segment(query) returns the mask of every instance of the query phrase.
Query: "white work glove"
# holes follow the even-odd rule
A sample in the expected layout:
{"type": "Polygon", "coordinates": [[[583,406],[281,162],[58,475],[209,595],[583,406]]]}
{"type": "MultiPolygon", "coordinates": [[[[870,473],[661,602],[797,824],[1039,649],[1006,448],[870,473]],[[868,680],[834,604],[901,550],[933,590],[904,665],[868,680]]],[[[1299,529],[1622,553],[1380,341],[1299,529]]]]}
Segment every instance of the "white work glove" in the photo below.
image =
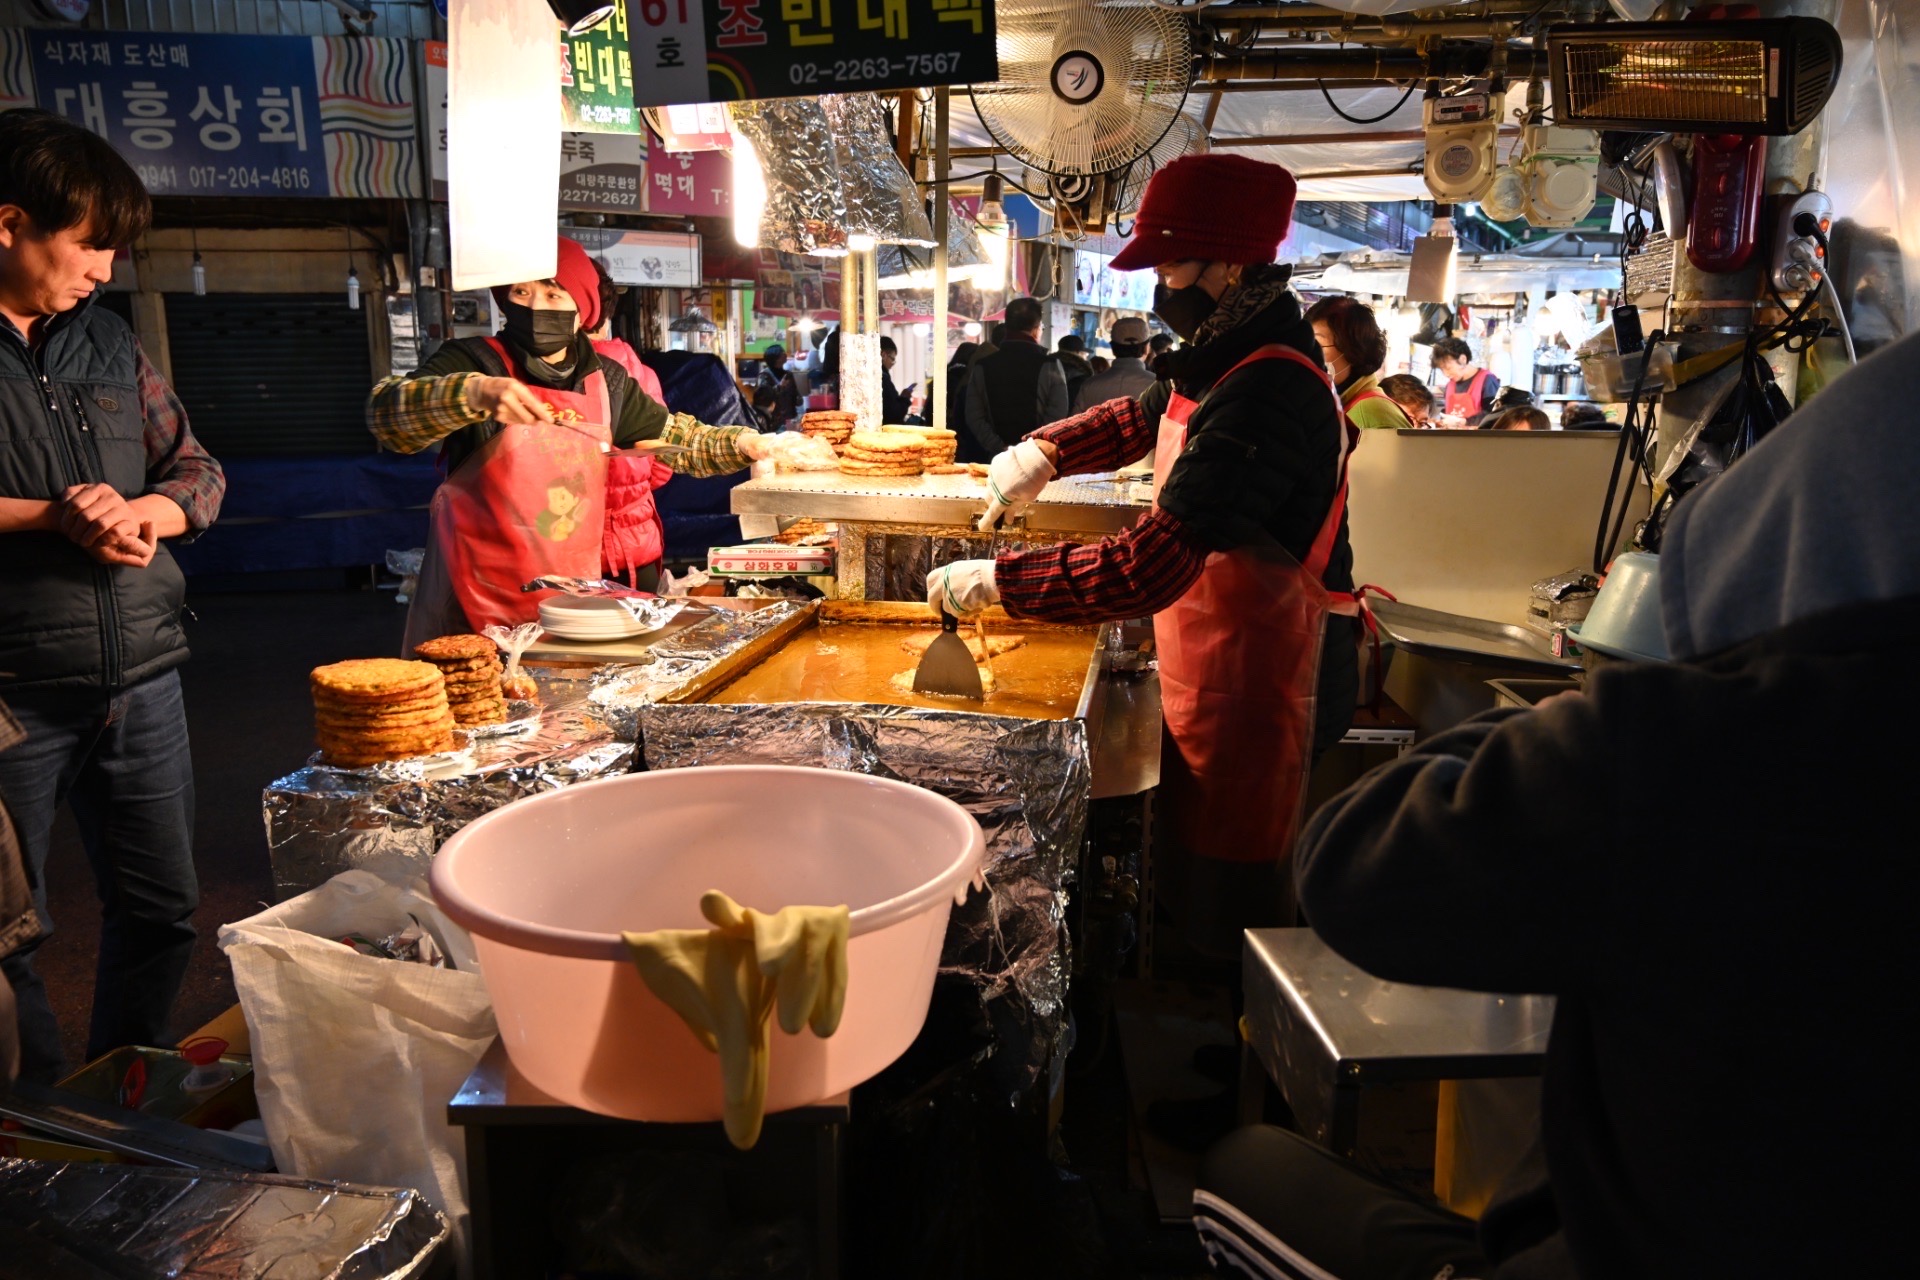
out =
{"type": "Polygon", "coordinates": [[[993,529],[1005,518],[1020,515],[1041,493],[1057,472],[1038,442],[1025,440],[1002,452],[992,460],[987,479],[990,501],[979,527],[983,530],[993,529]]]}
{"type": "Polygon", "coordinates": [[[927,601],[933,609],[960,616],[977,613],[998,602],[1000,597],[994,578],[995,565],[993,560],[961,560],[934,569],[927,578],[927,601]]]}

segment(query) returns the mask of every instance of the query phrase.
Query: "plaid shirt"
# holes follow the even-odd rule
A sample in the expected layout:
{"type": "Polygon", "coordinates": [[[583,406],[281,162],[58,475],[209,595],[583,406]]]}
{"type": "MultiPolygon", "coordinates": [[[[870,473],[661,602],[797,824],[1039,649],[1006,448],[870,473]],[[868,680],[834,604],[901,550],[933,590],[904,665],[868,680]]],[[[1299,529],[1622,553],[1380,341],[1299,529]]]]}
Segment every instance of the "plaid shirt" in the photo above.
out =
{"type": "Polygon", "coordinates": [[[222,467],[191,434],[184,408],[171,387],[152,365],[136,341],[137,381],[144,428],[143,436],[148,472],[148,492],[165,496],[178,504],[186,516],[189,539],[203,532],[216,521],[227,488],[222,467]]]}
{"type": "MultiPolygon", "coordinates": [[[[1059,544],[1006,553],[997,558],[994,579],[1008,613],[1052,622],[1085,624],[1151,616],[1175,603],[1201,575],[1208,552],[1175,517],[1157,507],[1128,532],[1093,544],[1059,544]]],[[[1027,437],[1052,442],[1059,451],[1058,473],[1064,475],[1114,470],[1144,458],[1156,445],[1157,425],[1137,399],[1117,399],[1042,429],[1027,437]]]]}
{"type": "MultiPolygon", "coordinates": [[[[467,393],[473,381],[486,375],[471,372],[422,377],[387,377],[374,386],[368,402],[367,419],[370,430],[383,445],[399,453],[420,453],[459,430],[487,423],[491,415],[472,406],[467,393]]],[[[749,467],[751,460],[741,454],[736,443],[748,427],[719,427],[703,424],[686,414],[670,414],[656,438],[666,444],[685,446],[691,452],[672,461],[674,470],[697,478],[730,473],[749,467]]],[[[615,444],[625,446],[639,442],[616,435],[615,444]]]]}

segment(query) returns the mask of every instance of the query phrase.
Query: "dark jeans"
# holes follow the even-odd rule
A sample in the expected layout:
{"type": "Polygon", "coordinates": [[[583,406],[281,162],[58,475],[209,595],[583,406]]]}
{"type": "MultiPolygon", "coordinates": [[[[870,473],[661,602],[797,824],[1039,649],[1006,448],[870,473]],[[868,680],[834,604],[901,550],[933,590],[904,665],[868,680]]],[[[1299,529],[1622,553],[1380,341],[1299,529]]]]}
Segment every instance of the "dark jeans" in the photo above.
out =
{"type": "MultiPolygon", "coordinates": [[[[13,815],[45,938],[54,928],[47,911],[45,871],[52,827],[59,805],[71,803],[102,905],[103,918],[87,1053],[89,1059],[125,1044],[164,1044],[165,1024],[182,981],[196,934],[190,920],[199,899],[192,857],[194,792],[183,700],[178,672],[168,672],[110,698],[102,695],[8,693],[9,706],[27,733],[24,741],[0,754],[0,795],[13,815]]],[[[18,998],[23,1078],[45,1082],[58,1078],[66,1068],[58,1026],[33,960],[37,943],[4,961],[4,971],[18,998]]]]}

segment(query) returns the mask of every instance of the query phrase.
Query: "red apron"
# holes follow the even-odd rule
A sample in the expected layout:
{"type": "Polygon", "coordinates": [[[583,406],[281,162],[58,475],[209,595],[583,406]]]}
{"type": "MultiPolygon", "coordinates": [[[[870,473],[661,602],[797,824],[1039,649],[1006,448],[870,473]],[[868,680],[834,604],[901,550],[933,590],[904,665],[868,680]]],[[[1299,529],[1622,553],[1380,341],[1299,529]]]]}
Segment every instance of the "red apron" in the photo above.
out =
{"type": "MultiPolygon", "coordinates": [[[[610,424],[610,403],[604,376],[596,369],[578,394],[534,386],[535,393],[555,410],[574,409],[581,417],[581,425],[542,424],[504,426],[449,475],[435,492],[429,509],[432,539],[471,630],[535,621],[538,601],[554,592],[522,592],[524,583],[545,575],[600,577],[610,424]]],[[[516,367],[503,344],[487,339],[510,371],[516,367]]]]}
{"type": "MultiPolygon", "coordinates": [[[[1344,431],[1337,492],[1303,565],[1278,546],[1211,553],[1195,585],[1155,619],[1163,713],[1174,750],[1164,759],[1160,795],[1173,836],[1194,856],[1233,862],[1277,862],[1287,855],[1300,823],[1312,746],[1319,662],[1327,612],[1355,612],[1353,597],[1328,592],[1321,581],[1344,516],[1347,494],[1346,459],[1359,434],[1341,415],[1344,431]]],[[[1186,443],[1187,425],[1199,403],[1176,394],[1161,422],[1155,457],[1156,489],[1161,489],[1186,443]]],[[[1288,359],[1312,371],[1335,394],[1328,375],[1302,353],[1278,344],[1263,347],[1226,374],[1265,359],[1288,359]]]]}
{"type": "Polygon", "coordinates": [[[1483,368],[1476,372],[1464,392],[1457,389],[1457,384],[1448,380],[1443,409],[1446,414],[1470,418],[1485,412],[1484,387],[1489,371],[1483,368]]]}

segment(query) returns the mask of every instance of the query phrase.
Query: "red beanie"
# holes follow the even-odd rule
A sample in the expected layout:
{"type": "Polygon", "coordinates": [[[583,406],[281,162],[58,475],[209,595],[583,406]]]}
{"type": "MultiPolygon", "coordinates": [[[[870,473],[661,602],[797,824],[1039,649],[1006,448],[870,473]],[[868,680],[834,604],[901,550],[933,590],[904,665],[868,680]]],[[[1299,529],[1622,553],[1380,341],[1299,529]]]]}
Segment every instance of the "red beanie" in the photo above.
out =
{"type": "MultiPolygon", "coordinates": [[[[557,238],[558,245],[557,266],[554,278],[574,300],[579,313],[581,332],[589,333],[598,328],[601,320],[599,282],[599,275],[594,263],[582,246],[574,240],[562,236],[557,238]]],[[[510,284],[493,286],[491,291],[496,303],[504,305],[509,299],[510,284]]]]}
{"type": "Polygon", "coordinates": [[[1157,171],[1150,179],[1129,241],[1112,262],[1113,270],[1130,271],[1184,259],[1246,264],[1271,262],[1288,231],[1297,187],[1294,178],[1285,168],[1234,154],[1210,153],[1178,158],[1157,171]]]}

